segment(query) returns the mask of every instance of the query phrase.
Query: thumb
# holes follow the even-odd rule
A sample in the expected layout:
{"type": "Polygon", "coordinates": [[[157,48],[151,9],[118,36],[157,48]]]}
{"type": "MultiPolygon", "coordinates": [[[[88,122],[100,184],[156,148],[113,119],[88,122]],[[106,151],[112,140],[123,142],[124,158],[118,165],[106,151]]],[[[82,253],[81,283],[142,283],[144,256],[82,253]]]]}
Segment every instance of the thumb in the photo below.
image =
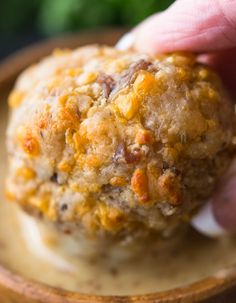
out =
{"type": "Polygon", "coordinates": [[[205,206],[203,208],[192,220],[193,227],[202,233],[211,236],[218,236],[224,234],[226,231],[231,232],[236,232],[236,159],[228,173],[218,189],[213,196],[211,201],[205,206]]]}
{"type": "Polygon", "coordinates": [[[209,52],[229,48],[236,46],[236,0],[197,0],[193,1],[185,0],[178,0],[163,13],[154,15],[149,18],[138,26],[133,32],[134,36],[134,44],[137,49],[144,52],[153,52],[151,53],[178,51],[209,52]]]}
{"type": "Polygon", "coordinates": [[[216,219],[221,226],[230,231],[235,232],[236,232],[236,162],[235,160],[232,166],[231,165],[231,170],[226,178],[225,183],[223,179],[222,184],[219,189],[215,194],[212,201],[213,205],[213,213],[216,219]]]}

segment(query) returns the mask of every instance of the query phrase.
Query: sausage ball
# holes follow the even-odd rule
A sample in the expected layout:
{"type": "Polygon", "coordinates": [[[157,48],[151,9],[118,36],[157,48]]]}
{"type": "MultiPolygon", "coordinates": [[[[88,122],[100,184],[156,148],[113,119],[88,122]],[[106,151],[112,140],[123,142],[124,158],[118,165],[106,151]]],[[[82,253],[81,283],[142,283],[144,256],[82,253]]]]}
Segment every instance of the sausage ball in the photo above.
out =
{"type": "Polygon", "coordinates": [[[194,55],[181,53],[153,56],[132,51],[119,51],[113,48],[95,45],[79,48],[75,50],[57,50],[50,56],[22,73],[9,97],[11,113],[7,134],[7,141],[9,161],[9,172],[7,182],[7,197],[21,205],[24,210],[33,215],[54,222],[57,227],[67,232],[99,238],[108,236],[124,238],[153,233],[163,236],[190,219],[195,212],[211,195],[219,179],[227,168],[233,156],[234,148],[234,108],[217,75],[206,66],[196,62],[194,55]]]}

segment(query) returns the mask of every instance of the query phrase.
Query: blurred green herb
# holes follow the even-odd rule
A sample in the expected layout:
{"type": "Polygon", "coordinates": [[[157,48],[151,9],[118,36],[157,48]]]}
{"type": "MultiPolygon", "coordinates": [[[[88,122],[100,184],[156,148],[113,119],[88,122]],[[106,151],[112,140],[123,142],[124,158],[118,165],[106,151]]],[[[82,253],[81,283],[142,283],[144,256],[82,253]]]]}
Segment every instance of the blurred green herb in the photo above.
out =
{"type": "Polygon", "coordinates": [[[41,0],[2,0],[0,3],[0,31],[2,32],[13,33],[23,31],[27,32],[33,30],[29,26],[35,23],[35,18],[37,18],[39,9],[41,4],[41,0]]]}
{"type": "Polygon", "coordinates": [[[135,25],[140,22],[147,17],[156,12],[162,11],[163,10],[167,8],[172,2],[173,4],[173,0],[133,0],[121,1],[123,0],[119,1],[122,3],[121,8],[121,13],[122,23],[124,24],[131,25],[135,25]]]}
{"type": "Polygon", "coordinates": [[[44,0],[41,9],[39,21],[41,29],[45,32],[49,34],[65,31],[69,31],[78,29],[82,28],[89,28],[99,26],[108,25],[112,24],[115,19],[116,13],[112,5],[109,0],[44,0]]]}
{"type": "Polygon", "coordinates": [[[43,33],[50,35],[57,33],[64,32],[74,31],[87,28],[91,28],[105,26],[132,26],[138,23],[148,16],[156,12],[163,10],[169,6],[175,0],[2,0],[0,6],[0,32],[11,32],[15,33],[25,31],[23,32],[38,30],[43,33]]]}

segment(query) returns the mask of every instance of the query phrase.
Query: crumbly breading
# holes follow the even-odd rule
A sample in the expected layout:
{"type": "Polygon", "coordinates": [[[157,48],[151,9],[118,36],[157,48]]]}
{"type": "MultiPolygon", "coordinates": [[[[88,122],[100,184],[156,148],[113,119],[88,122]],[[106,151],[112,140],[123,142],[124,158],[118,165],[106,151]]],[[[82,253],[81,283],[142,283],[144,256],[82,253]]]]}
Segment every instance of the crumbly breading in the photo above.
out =
{"type": "Polygon", "coordinates": [[[141,231],[146,234],[154,231],[160,235],[189,219],[197,208],[210,196],[219,178],[228,166],[233,154],[234,120],[234,109],[216,74],[207,67],[196,62],[194,55],[177,53],[155,57],[130,51],[122,52],[112,48],[100,46],[86,46],[73,51],[57,51],[51,56],[26,70],[19,78],[9,98],[11,116],[7,133],[7,141],[9,160],[9,173],[7,183],[7,195],[33,215],[41,216],[57,223],[64,229],[87,234],[100,235],[131,235],[141,231]]]}

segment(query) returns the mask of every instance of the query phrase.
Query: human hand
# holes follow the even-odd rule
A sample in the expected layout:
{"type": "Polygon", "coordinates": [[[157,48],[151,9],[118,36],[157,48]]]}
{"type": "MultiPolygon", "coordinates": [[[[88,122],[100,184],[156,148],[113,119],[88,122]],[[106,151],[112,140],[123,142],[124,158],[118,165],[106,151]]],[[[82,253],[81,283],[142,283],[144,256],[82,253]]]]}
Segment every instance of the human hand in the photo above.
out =
{"type": "MultiPolygon", "coordinates": [[[[197,0],[193,1],[185,0],[178,0],[165,11],[159,14],[155,14],[147,19],[119,41],[117,45],[118,49],[126,49],[132,47],[140,51],[154,54],[158,53],[178,51],[187,51],[194,52],[199,54],[199,61],[202,61],[214,67],[220,74],[224,83],[236,101],[236,0],[197,0]]],[[[236,231],[236,159],[228,172],[222,179],[221,186],[220,184],[212,198],[200,212],[192,219],[192,224],[196,229],[209,236],[218,236],[225,233],[225,231],[236,231]]]]}

